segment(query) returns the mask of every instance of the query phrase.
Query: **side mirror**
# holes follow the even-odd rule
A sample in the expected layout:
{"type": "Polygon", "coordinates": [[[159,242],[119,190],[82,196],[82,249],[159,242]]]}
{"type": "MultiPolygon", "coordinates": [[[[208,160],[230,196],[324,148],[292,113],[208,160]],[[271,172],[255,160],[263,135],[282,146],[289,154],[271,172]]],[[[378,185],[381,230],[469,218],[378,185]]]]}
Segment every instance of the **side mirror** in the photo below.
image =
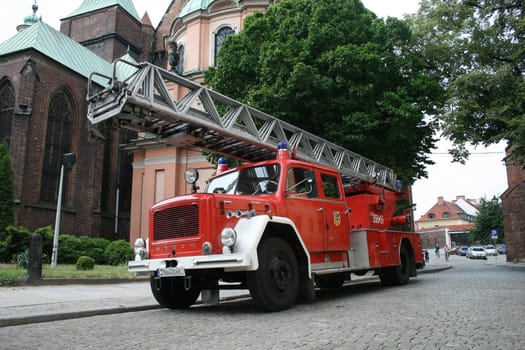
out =
{"type": "Polygon", "coordinates": [[[306,180],[307,190],[307,194],[308,198],[314,198],[318,196],[318,192],[315,180],[315,175],[314,171],[309,170],[305,170],[304,175],[306,180]]]}

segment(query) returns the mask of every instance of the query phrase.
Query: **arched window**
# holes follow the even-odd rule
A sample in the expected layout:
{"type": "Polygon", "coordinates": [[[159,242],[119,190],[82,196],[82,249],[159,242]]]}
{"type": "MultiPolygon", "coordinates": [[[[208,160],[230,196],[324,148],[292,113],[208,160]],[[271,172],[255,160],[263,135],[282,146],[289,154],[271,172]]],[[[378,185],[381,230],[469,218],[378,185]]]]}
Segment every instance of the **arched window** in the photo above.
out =
{"type": "Polygon", "coordinates": [[[444,217],[442,218],[450,218],[450,213],[448,212],[443,212],[442,216],[444,217]]]}
{"type": "Polygon", "coordinates": [[[10,81],[6,80],[0,82],[0,142],[5,142],[9,143],[11,136],[12,122],[14,113],[15,101],[15,95],[14,88],[10,81]]]}
{"type": "Polygon", "coordinates": [[[230,35],[235,34],[234,30],[230,27],[224,27],[220,29],[219,30],[215,36],[215,42],[214,61],[215,66],[217,63],[217,57],[225,39],[230,35]]]}
{"type": "Polygon", "coordinates": [[[434,219],[435,218],[435,214],[433,213],[429,213],[428,215],[428,219],[434,219]]]}
{"type": "MultiPolygon", "coordinates": [[[[59,92],[52,97],[49,107],[44,158],[42,176],[41,192],[40,199],[46,202],[56,202],[63,154],[71,152],[71,133],[72,125],[73,105],[72,101],[65,92],[59,92]]],[[[63,193],[67,193],[65,187],[68,181],[64,181],[63,193]]]]}
{"type": "Polygon", "coordinates": [[[176,69],[177,73],[181,75],[184,73],[184,56],[185,50],[184,45],[180,44],[178,47],[179,60],[176,69]]]}

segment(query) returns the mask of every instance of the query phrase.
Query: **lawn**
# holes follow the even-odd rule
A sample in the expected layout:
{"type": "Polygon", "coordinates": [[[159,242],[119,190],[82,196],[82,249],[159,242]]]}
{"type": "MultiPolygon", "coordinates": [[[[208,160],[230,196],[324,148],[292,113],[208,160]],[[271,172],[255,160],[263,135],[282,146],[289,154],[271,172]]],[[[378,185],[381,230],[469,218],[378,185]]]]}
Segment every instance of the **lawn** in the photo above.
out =
{"type": "MultiPolygon", "coordinates": [[[[42,277],[45,279],[108,279],[133,278],[135,274],[128,272],[127,265],[110,266],[108,265],[95,265],[94,270],[77,270],[75,265],[58,265],[53,269],[48,263],[42,266],[42,277]]],[[[0,286],[15,285],[26,280],[27,276],[27,269],[19,268],[14,264],[0,264],[0,286]]]]}

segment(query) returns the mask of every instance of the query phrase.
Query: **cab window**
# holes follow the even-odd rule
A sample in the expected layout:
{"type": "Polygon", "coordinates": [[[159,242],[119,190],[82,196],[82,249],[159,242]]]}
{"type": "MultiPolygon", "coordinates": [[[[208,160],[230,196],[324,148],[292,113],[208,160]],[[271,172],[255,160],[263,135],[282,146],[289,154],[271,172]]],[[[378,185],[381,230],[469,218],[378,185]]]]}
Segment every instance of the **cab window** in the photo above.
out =
{"type": "Polygon", "coordinates": [[[340,193],[338,185],[338,180],[336,176],[325,174],[321,174],[321,178],[324,195],[326,197],[331,198],[335,198],[339,199],[340,197],[340,193]]]}
{"type": "Polygon", "coordinates": [[[294,168],[290,168],[287,173],[286,180],[286,191],[288,194],[307,195],[308,198],[313,198],[317,196],[315,189],[315,180],[312,172],[306,169],[305,168],[294,168]]]}

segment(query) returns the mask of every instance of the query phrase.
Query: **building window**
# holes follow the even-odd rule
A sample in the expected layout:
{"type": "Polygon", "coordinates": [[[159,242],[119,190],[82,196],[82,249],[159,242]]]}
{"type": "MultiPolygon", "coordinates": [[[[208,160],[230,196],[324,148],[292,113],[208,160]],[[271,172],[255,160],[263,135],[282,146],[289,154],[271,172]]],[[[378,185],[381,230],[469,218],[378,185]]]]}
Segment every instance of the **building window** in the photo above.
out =
{"type": "Polygon", "coordinates": [[[10,81],[6,79],[0,83],[0,142],[5,142],[9,143],[11,135],[12,123],[14,113],[15,99],[15,94],[13,86],[10,81]]]}
{"type": "Polygon", "coordinates": [[[179,55],[179,58],[176,69],[177,73],[181,75],[184,73],[184,54],[185,50],[184,45],[180,44],[178,47],[177,51],[179,55]]]}
{"type": "MultiPolygon", "coordinates": [[[[63,154],[71,152],[71,117],[73,113],[73,107],[72,100],[63,92],[59,92],[53,96],[50,102],[46,133],[46,141],[44,155],[44,160],[42,170],[42,181],[40,195],[41,201],[50,202],[56,202],[63,154]]],[[[67,193],[67,181],[64,180],[63,194],[67,193]]],[[[68,198],[64,194],[63,198],[68,198]]]]}
{"type": "Polygon", "coordinates": [[[433,213],[429,213],[428,215],[428,219],[434,219],[435,218],[435,214],[433,213]]]}
{"type": "Polygon", "coordinates": [[[450,213],[448,212],[444,212],[442,216],[444,217],[442,218],[450,218],[450,213]]]}
{"type": "Polygon", "coordinates": [[[233,29],[230,27],[224,27],[220,29],[219,30],[215,36],[215,43],[214,62],[216,66],[217,64],[217,58],[221,48],[222,48],[223,43],[227,37],[235,33],[233,29]]]}

